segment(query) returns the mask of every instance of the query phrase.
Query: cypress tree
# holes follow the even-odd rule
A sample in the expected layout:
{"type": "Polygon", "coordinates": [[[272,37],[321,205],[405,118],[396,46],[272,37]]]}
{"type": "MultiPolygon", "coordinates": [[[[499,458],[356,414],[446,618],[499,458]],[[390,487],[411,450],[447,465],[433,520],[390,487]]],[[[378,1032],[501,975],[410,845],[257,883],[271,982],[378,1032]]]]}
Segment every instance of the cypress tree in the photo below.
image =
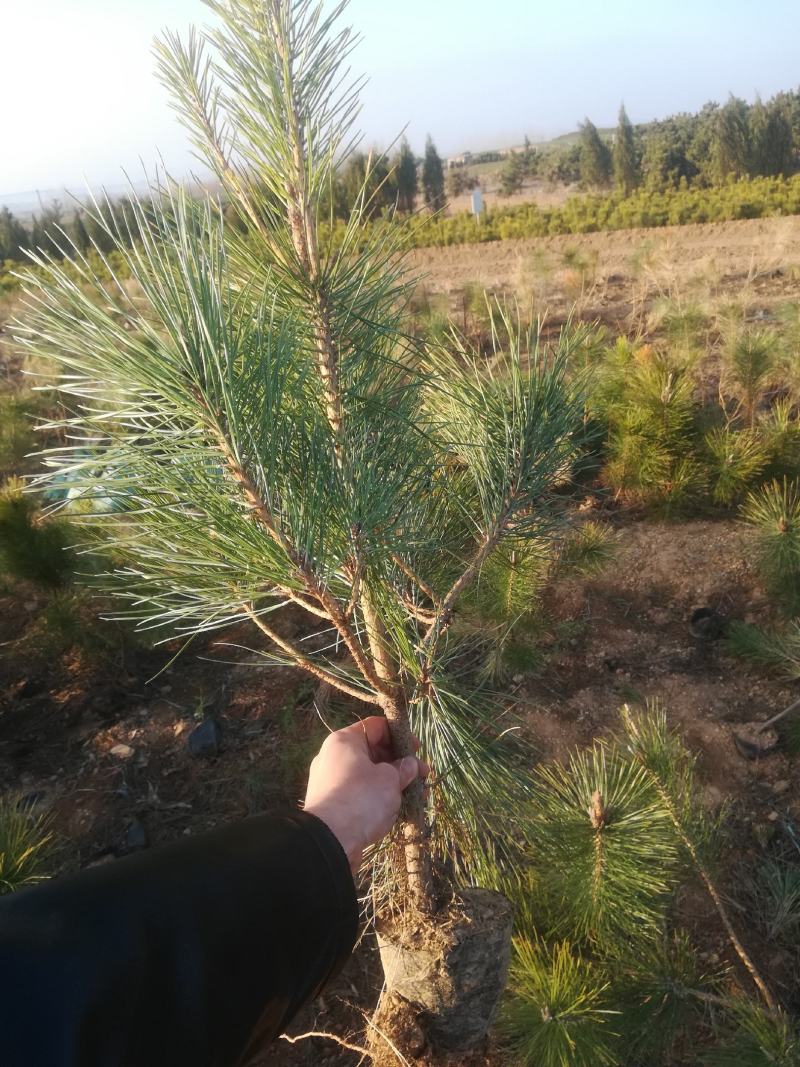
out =
{"type": "Polygon", "coordinates": [[[422,180],[424,198],[426,206],[432,211],[441,211],[446,204],[444,178],[442,161],[430,135],[427,136],[425,154],[423,163],[422,180]]]}
{"type": "Polygon", "coordinates": [[[581,179],[585,184],[593,186],[604,186],[608,184],[611,174],[611,156],[608,146],[601,138],[595,125],[587,118],[580,128],[580,171],[581,179]]]}
{"type": "Polygon", "coordinates": [[[354,153],[348,161],[341,176],[341,181],[345,206],[344,214],[346,217],[363,198],[365,214],[370,218],[378,217],[384,208],[393,206],[397,197],[397,190],[395,176],[391,171],[385,154],[376,151],[368,154],[361,152],[354,153]]]}
{"type": "Polygon", "coordinates": [[[18,261],[24,259],[24,251],[30,247],[30,240],[28,232],[24,226],[5,205],[0,211],[0,262],[7,259],[18,261]]]}
{"type": "Polygon", "coordinates": [[[640,179],[639,166],[635,141],[634,129],[622,103],[619,113],[618,126],[612,151],[614,179],[619,189],[627,196],[639,183],[640,179]]]}
{"type": "Polygon", "coordinates": [[[395,181],[397,188],[398,208],[401,212],[410,213],[414,211],[418,188],[417,162],[408,142],[404,137],[400,147],[394,168],[395,181]]]}
{"type": "Polygon", "coordinates": [[[748,117],[748,131],[750,139],[750,173],[767,176],[788,175],[794,171],[793,133],[790,118],[781,100],[773,99],[766,106],[758,99],[750,109],[748,117]]]}
{"type": "Polygon", "coordinates": [[[91,244],[89,235],[83,217],[84,213],[82,209],[78,208],[73,217],[69,231],[69,235],[76,248],[81,252],[85,253],[91,244]]]}

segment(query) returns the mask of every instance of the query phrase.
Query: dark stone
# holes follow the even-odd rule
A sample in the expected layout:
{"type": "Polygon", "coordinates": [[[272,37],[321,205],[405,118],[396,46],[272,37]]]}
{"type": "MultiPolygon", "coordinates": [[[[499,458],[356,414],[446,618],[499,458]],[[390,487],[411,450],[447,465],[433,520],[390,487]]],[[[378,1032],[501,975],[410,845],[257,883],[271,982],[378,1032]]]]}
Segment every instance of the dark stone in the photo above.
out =
{"type": "Polygon", "coordinates": [[[134,818],[128,824],[125,834],[122,851],[125,854],[143,850],[148,847],[149,841],[146,829],[143,823],[138,819],[134,818]]]}
{"type": "Polygon", "coordinates": [[[702,607],[693,611],[689,621],[690,634],[697,639],[708,641],[715,641],[722,637],[726,631],[727,625],[725,618],[712,608],[702,607]]]}
{"type": "Polygon", "coordinates": [[[218,755],[222,737],[221,727],[215,719],[207,718],[188,735],[187,742],[188,751],[194,758],[212,758],[218,755]]]}

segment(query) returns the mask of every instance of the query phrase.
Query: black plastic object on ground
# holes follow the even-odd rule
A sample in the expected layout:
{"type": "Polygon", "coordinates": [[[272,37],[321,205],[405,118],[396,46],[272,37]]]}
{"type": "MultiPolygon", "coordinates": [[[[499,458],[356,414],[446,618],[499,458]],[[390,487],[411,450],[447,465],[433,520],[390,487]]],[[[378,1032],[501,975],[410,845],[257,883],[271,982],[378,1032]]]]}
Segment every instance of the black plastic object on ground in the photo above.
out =
{"type": "Polygon", "coordinates": [[[212,758],[218,755],[222,737],[221,727],[215,719],[207,718],[188,735],[187,742],[188,751],[194,758],[212,758]]]}
{"type": "Polygon", "coordinates": [[[714,609],[709,607],[700,607],[693,611],[689,621],[689,627],[691,635],[699,640],[712,641],[717,640],[723,636],[727,627],[727,620],[714,609]]]}

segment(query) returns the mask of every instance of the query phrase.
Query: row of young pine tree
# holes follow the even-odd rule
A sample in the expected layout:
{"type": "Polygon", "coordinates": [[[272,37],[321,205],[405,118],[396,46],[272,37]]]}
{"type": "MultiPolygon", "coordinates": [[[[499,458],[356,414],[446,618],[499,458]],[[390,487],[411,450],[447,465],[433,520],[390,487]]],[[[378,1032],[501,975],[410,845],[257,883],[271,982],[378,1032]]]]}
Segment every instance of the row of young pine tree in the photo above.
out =
{"type": "MultiPolygon", "coordinates": [[[[614,135],[605,137],[587,117],[576,142],[541,150],[526,142],[524,150],[511,155],[501,174],[500,191],[507,196],[519,190],[527,179],[536,178],[558,183],[579,183],[592,188],[616,187],[626,195],[640,186],[658,191],[681,183],[712,186],[733,178],[795,174],[800,158],[800,90],[779,93],[765,103],[758,99],[751,105],[732,95],[726,104],[707,103],[697,114],[680,114],[647,124],[632,125],[623,105],[614,135]]],[[[442,210],[449,195],[457,195],[474,183],[465,167],[449,171],[449,189],[445,187],[445,166],[430,135],[421,162],[404,138],[395,152],[354,152],[335,175],[324,210],[335,218],[346,218],[356,198],[367,193],[367,215],[376,216],[393,207],[408,214],[422,204],[432,211],[442,210]]],[[[5,208],[0,209],[0,260],[23,261],[27,250],[40,248],[58,257],[63,229],[81,252],[94,245],[102,252],[110,251],[108,230],[92,214],[81,209],[65,211],[60,202],[53,202],[26,224],[5,208]]],[[[129,198],[104,206],[124,240],[137,240],[136,216],[129,198]]]]}
{"type": "Polygon", "coordinates": [[[501,175],[501,191],[507,196],[519,190],[527,178],[538,178],[557,183],[581,183],[585,186],[607,188],[613,184],[625,194],[642,185],[657,191],[682,182],[712,186],[732,178],[788,176],[797,170],[800,153],[800,91],[778,93],[765,103],[759,98],[752,104],[732,95],[723,106],[710,101],[696,114],[682,113],[659,121],[633,126],[623,105],[620,110],[617,128],[610,137],[602,135],[588,118],[581,124],[577,142],[540,151],[526,143],[524,151],[511,155],[501,175]]]}
{"type": "MultiPolygon", "coordinates": [[[[325,211],[337,218],[346,218],[357,198],[366,195],[367,215],[373,218],[394,205],[402,214],[414,211],[421,202],[433,212],[443,209],[446,202],[444,164],[430,135],[421,164],[404,138],[394,154],[354,152],[339,170],[331,187],[325,211]]],[[[112,251],[113,243],[106,227],[97,216],[96,210],[86,211],[79,205],[67,211],[58,200],[45,207],[26,225],[6,207],[0,208],[0,265],[5,261],[24,261],[28,250],[41,249],[60,258],[65,234],[82,253],[94,245],[102,254],[112,251]]],[[[139,235],[137,218],[130,198],[123,198],[103,205],[101,213],[126,244],[133,243],[139,235]]]]}

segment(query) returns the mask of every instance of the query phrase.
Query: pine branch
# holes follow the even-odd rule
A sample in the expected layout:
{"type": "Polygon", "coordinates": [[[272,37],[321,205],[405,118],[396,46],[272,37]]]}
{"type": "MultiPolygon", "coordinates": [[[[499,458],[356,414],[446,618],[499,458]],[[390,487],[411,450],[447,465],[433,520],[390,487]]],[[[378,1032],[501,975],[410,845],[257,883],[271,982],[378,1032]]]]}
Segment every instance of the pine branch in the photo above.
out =
{"type": "Polygon", "coordinates": [[[280,259],[280,250],[267,230],[242,177],[230,161],[221,137],[215,115],[216,98],[212,101],[212,91],[209,83],[213,67],[207,59],[204,63],[203,50],[193,29],[190,33],[188,46],[184,47],[179,37],[172,33],[167,33],[164,40],[155,44],[160,79],[176,102],[173,106],[185,120],[190,129],[194,127],[199,135],[195,143],[231,197],[232,202],[242,209],[249,223],[269,240],[275,254],[280,259]]]}
{"type": "Polygon", "coordinates": [[[426,652],[424,674],[428,673],[432,664],[438,642],[451,623],[455,607],[460,597],[476,578],[485,562],[500,541],[507,518],[508,509],[506,509],[491,530],[484,535],[469,563],[452,585],[440,603],[435,618],[423,640],[423,647],[426,652]]]}
{"type": "Polygon", "coordinates": [[[628,705],[624,705],[622,711],[623,723],[627,734],[633,743],[631,747],[634,756],[652,783],[674,827],[679,840],[690,857],[713,903],[732,946],[757,988],[770,1012],[777,1016],[780,1010],[777,1002],[765,982],[752,959],[743,946],[726,908],[706,866],[699,855],[696,845],[686,831],[678,809],[663,777],[653,765],[653,760],[648,759],[648,745],[628,705]]]}
{"type": "Polygon", "coordinates": [[[300,667],[319,679],[349,696],[371,703],[380,704],[382,698],[377,694],[362,690],[350,685],[334,674],[326,670],[269,626],[258,614],[252,605],[247,605],[244,612],[266,636],[292,659],[300,667]]]}
{"type": "Polygon", "coordinates": [[[438,610],[438,598],[432,587],[425,582],[401,556],[396,553],[392,553],[391,558],[402,572],[434,605],[438,610]]]}
{"type": "Polygon", "coordinates": [[[220,430],[218,440],[230,472],[242,489],[253,513],[275,541],[285,552],[294,565],[310,596],[322,606],[318,609],[313,608],[303,599],[286,590],[288,596],[318,616],[329,619],[337,629],[366,681],[375,689],[379,691],[383,688],[377,673],[366,657],[359,641],[352,629],[344,611],[331,593],[320,584],[311,568],[291,545],[271,512],[260,496],[254,483],[243,467],[235,458],[228,442],[220,430]]]}

